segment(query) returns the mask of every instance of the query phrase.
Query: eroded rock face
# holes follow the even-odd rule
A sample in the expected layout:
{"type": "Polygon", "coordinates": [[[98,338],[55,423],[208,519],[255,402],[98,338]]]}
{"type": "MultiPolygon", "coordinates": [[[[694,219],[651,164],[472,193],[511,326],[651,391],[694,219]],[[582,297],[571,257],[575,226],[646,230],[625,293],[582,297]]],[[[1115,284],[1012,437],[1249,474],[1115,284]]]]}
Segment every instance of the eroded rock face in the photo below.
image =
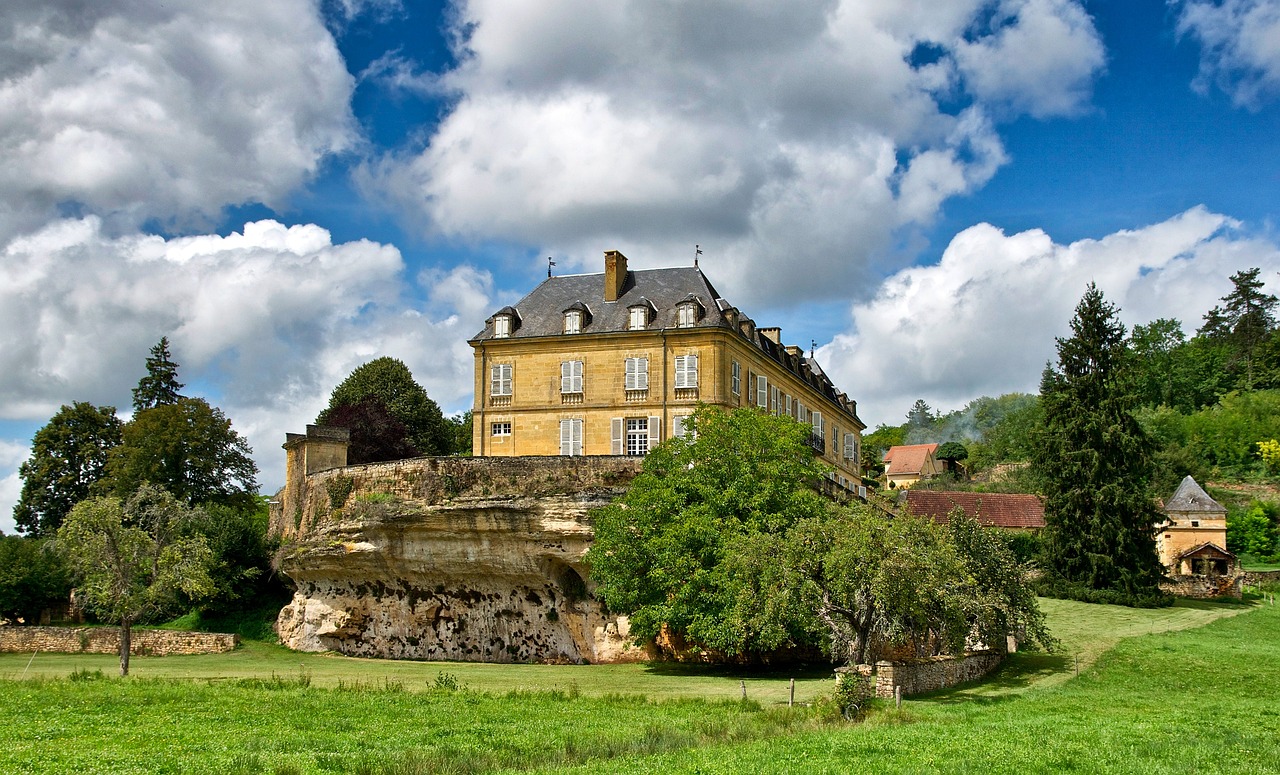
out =
{"type": "Polygon", "coordinates": [[[628,643],[626,618],[609,614],[593,597],[582,558],[593,536],[588,511],[616,498],[638,470],[635,460],[611,458],[469,458],[427,459],[343,468],[306,476],[290,516],[278,505],[272,516],[272,529],[286,541],[279,566],[297,585],[293,601],[281,611],[276,627],[284,644],[299,651],[331,650],[354,656],[506,662],[612,662],[646,658],[647,654],[628,643]]]}

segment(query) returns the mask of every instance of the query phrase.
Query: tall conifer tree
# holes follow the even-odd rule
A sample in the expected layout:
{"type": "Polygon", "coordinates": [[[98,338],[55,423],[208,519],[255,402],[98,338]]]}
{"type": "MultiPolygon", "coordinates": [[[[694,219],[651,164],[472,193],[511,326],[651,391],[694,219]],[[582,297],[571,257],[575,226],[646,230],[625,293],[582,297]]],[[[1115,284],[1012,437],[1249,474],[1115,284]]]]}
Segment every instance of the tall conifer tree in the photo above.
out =
{"type": "Polygon", "coordinates": [[[139,412],[156,406],[176,404],[181,397],[179,392],[183,386],[176,377],[179,364],[172,361],[167,337],[162,337],[158,344],[152,347],[146,362],[147,373],[132,392],[134,409],[139,412]]]}
{"type": "Polygon", "coordinates": [[[1070,585],[1110,591],[1117,601],[1142,604],[1161,601],[1158,585],[1163,572],[1155,550],[1154,527],[1159,515],[1148,489],[1152,473],[1152,443],[1132,414],[1137,402],[1130,378],[1124,326],[1118,320],[1116,309],[1091,282],[1076,310],[1071,337],[1057,340],[1058,367],[1045,369],[1040,392],[1044,419],[1041,453],[1035,461],[1045,487],[1046,505],[1045,553],[1049,571],[1070,585]]]}

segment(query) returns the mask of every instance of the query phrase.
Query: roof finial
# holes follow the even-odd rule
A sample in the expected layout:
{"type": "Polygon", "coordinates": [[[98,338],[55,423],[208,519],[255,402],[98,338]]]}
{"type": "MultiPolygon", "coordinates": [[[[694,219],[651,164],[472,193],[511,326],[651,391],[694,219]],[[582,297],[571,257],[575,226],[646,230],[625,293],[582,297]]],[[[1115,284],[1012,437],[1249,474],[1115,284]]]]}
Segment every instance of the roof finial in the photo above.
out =
{"type": "Polygon", "coordinates": [[[698,268],[699,262],[699,257],[702,253],[699,245],[695,243],[695,251],[694,268],[698,268]]]}
{"type": "Polygon", "coordinates": [[[556,262],[552,260],[552,257],[548,256],[547,259],[548,263],[547,274],[548,278],[552,278],[552,267],[556,266],[556,262]]]}

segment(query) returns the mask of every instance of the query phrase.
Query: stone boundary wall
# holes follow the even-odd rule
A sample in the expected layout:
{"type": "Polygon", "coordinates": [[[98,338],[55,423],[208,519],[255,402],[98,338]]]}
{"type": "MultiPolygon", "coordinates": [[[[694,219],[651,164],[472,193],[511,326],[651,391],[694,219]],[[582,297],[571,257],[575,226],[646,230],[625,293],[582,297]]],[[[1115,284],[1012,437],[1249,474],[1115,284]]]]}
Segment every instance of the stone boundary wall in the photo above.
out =
{"type": "MultiPolygon", "coordinates": [[[[78,628],[35,626],[0,626],[0,652],[54,652],[100,654],[118,654],[120,650],[120,630],[114,627],[84,627],[78,628]]],[[[238,645],[238,636],[230,634],[141,629],[134,629],[131,633],[130,652],[136,656],[196,655],[229,652],[238,645]]]]}
{"type": "Polygon", "coordinates": [[[875,694],[881,698],[892,698],[895,694],[895,687],[902,686],[902,696],[916,695],[947,688],[985,677],[1003,662],[1004,654],[992,651],[970,653],[960,658],[944,656],[918,660],[893,662],[881,661],[875,664],[875,694]]]}
{"type": "Polygon", "coordinates": [[[1238,599],[1242,598],[1242,576],[1175,575],[1160,583],[1160,589],[1165,592],[1180,597],[1207,599],[1228,597],[1238,599]]]}
{"type": "Polygon", "coordinates": [[[1259,586],[1263,584],[1280,583],[1280,571],[1245,571],[1243,574],[1243,584],[1250,586],[1259,586]]]}

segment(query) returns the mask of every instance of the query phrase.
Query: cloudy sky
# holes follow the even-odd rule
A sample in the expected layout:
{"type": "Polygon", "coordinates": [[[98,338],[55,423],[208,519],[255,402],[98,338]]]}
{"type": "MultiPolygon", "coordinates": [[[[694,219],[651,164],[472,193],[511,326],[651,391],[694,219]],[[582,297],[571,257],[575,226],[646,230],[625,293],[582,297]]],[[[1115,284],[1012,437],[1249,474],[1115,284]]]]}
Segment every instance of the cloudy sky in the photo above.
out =
{"type": "Polygon", "coordinates": [[[562,273],[600,271],[603,251],[620,248],[637,268],[688,265],[700,244],[703,268],[725,297],[763,324],[782,325],[785,343],[817,347],[818,358],[871,424],[898,423],[916,397],[950,410],[977,396],[1032,389],[1087,282],[1096,281],[1130,324],[1172,315],[1192,333],[1239,269],[1260,265],[1272,293],[1280,290],[1280,0],[949,0],[551,1],[517,4],[500,0],[222,0],[215,2],[20,0],[0,6],[0,527],[8,531],[32,434],[64,403],[81,400],[127,409],[149,347],[167,335],[188,390],[222,407],[255,449],[265,492],[282,484],[282,436],[312,421],[334,385],[359,364],[385,354],[403,359],[448,414],[470,407],[472,359],[466,341],[492,312],[544,278],[549,255],[562,273]]]}

